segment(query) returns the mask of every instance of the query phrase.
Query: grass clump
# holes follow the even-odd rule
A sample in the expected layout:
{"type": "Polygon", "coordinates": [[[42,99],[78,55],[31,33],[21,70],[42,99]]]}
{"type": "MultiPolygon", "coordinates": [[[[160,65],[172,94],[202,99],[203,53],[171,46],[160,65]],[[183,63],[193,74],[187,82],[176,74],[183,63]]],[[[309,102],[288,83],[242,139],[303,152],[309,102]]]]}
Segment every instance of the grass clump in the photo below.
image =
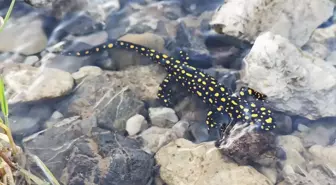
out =
{"type": "MultiPolygon", "coordinates": [[[[9,125],[10,125],[8,117],[9,113],[7,100],[5,94],[5,86],[3,78],[0,75],[0,101],[1,111],[3,115],[4,121],[0,116],[0,126],[3,131],[3,133],[0,132],[0,185],[16,185],[16,179],[25,179],[25,184],[50,185],[48,184],[56,185],[60,185],[59,183],[50,171],[46,166],[37,156],[29,154],[30,157],[32,157],[34,161],[44,174],[47,177],[48,181],[43,180],[22,167],[18,163],[23,162],[19,160],[25,157],[25,155],[19,146],[15,144],[9,125]]],[[[0,15],[0,32],[3,30],[6,24],[9,19],[15,3],[15,0],[12,0],[8,11],[4,20],[0,15]]]]}

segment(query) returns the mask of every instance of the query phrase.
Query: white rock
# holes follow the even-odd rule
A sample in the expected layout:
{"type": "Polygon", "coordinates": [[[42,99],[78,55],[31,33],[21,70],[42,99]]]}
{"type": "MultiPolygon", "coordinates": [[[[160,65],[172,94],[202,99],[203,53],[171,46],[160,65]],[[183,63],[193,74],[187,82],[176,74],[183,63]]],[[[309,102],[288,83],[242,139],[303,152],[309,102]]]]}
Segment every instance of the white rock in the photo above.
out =
{"type": "Polygon", "coordinates": [[[278,35],[267,32],[257,38],[249,54],[244,59],[244,67],[242,77],[242,81],[248,84],[250,87],[267,95],[270,101],[274,102],[276,108],[280,110],[291,111],[297,114],[314,119],[323,116],[336,116],[336,69],[330,64],[299,49],[289,42],[289,40],[278,35]]]}
{"type": "Polygon", "coordinates": [[[9,103],[26,102],[48,99],[54,98],[66,95],[71,92],[74,85],[74,81],[70,73],[62,71],[57,69],[49,68],[35,68],[25,64],[4,64],[0,66],[4,72],[4,77],[5,83],[9,89],[6,89],[13,92],[9,98],[9,103]]]}
{"type": "Polygon", "coordinates": [[[326,59],[331,55],[333,51],[336,46],[335,40],[336,36],[336,24],[334,24],[330,26],[329,27],[316,29],[307,43],[303,46],[303,50],[314,55],[315,56],[321,58],[325,60],[329,60],[330,59],[326,59]]]}
{"type": "Polygon", "coordinates": [[[149,108],[149,116],[153,125],[161,127],[172,127],[178,120],[178,118],[174,110],[170,108],[164,107],[157,107],[155,108],[149,108]]]}
{"type": "Polygon", "coordinates": [[[273,184],[269,179],[250,166],[240,166],[229,160],[224,158],[220,151],[215,147],[213,142],[198,144],[194,144],[187,140],[181,138],[171,142],[167,145],[163,147],[156,153],[155,158],[158,165],[160,165],[160,176],[163,181],[170,185],[221,185],[225,184],[232,185],[269,185],[273,184]]]}
{"type": "Polygon", "coordinates": [[[139,115],[141,114],[137,114],[133,116],[126,121],[126,130],[130,136],[136,135],[137,134],[146,128],[148,127],[147,122],[144,117],[145,116],[139,115]]]}
{"type": "Polygon", "coordinates": [[[226,0],[220,9],[214,14],[213,19],[210,24],[214,25],[216,24],[220,26],[221,31],[225,34],[240,38],[252,42],[263,32],[269,31],[287,38],[294,44],[299,47],[305,44],[314,30],[322,23],[328,19],[333,13],[334,4],[329,0],[247,0],[226,0]]]}

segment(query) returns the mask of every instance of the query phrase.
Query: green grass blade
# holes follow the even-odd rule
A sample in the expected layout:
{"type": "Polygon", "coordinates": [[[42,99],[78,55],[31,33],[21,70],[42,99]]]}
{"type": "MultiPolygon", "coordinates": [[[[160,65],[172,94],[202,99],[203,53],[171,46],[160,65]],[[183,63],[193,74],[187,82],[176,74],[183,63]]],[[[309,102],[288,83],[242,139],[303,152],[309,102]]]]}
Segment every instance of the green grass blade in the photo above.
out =
{"type": "MultiPolygon", "coordinates": [[[[5,95],[5,91],[4,82],[2,78],[0,78],[0,96],[1,110],[5,117],[6,119],[8,116],[8,105],[5,95]]],[[[5,124],[9,124],[7,123],[5,122],[5,124]]]]}
{"type": "Polygon", "coordinates": [[[11,4],[10,5],[9,9],[5,17],[3,25],[0,27],[0,33],[2,31],[5,25],[9,18],[15,3],[15,0],[12,0],[11,4]]]}

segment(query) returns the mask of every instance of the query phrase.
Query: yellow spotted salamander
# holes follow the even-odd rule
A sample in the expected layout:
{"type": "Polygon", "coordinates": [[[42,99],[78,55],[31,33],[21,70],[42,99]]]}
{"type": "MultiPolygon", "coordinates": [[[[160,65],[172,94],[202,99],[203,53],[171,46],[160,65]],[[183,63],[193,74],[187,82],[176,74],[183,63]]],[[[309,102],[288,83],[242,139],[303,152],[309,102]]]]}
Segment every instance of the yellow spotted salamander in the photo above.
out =
{"type": "Polygon", "coordinates": [[[197,96],[210,107],[206,120],[206,124],[208,125],[208,130],[213,129],[217,130],[219,127],[215,120],[216,115],[227,113],[230,117],[232,121],[241,121],[252,125],[255,124],[261,129],[267,131],[274,129],[276,126],[272,111],[264,106],[264,102],[267,96],[252,89],[247,87],[242,87],[238,94],[234,93],[229,89],[224,86],[211,76],[192,66],[188,65],[189,58],[187,53],[181,51],[179,56],[175,58],[146,47],[144,46],[124,41],[116,40],[99,45],[87,50],[79,51],[71,51],[63,52],[62,55],[75,56],[86,56],[95,53],[101,52],[107,49],[119,48],[133,51],[148,57],[165,68],[168,74],[160,85],[158,92],[158,98],[168,107],[173,107],[171,100],[172,94],[171,83],[177,83],[186,89],[191,93],[197,96]],[[246,99],[253,97],[252,102],[246,99]]]}

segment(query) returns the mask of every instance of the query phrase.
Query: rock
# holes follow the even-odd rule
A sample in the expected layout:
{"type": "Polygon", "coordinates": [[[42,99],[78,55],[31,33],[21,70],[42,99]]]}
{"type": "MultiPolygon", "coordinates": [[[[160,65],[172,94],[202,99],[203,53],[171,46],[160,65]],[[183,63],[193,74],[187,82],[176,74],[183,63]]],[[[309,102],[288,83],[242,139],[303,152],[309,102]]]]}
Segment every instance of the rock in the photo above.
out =
{"type": "Polygon", "coordinates": [[[237,163],[241,165],[245,165],[254,163],[258,163],[264,166],[274,166],[276,160],[276,153],[275,136],[272,132],[262,133],[255,131],[251,131],[249,127],[246,128],[242,125],[236,125],[230,130],[230,134],[218,140],[216,144],[222,153],[230,158],[237,163]]]}
{"type": "Polygon", "coordinates": [[[336,92],[336,70],[332,65],[327,63],[323,60],[314,57],[304,52],[297,48],[286,39],[278,35],[267,32],[258,37],[249,54],[244,59],[246,63],[242,72],[242,81],[246,83],[250,87],[268,96],[270,102],[274,102],[273,104],[275,108],[281,111],[288,111],[295,112],[295,114],[313,119],[326,116],[336,116],[336,96],[334,96],[336,92]]]}
{"type": "Polygon", "coordinates": [[[90,116],[95,112],[99,113],[98,119],[99,125],[113,129],[124,130],[126,126],[125,124],[128,119],[144,108],[144,102],[140,100],[155,100],[159,85],[165,76],[160,70],[159,66],[153,65],[149,65],[151,66],[131,67],[124,71],[112,72],[103,72],[103,74],[98,76],[89,76],[78,85],[72,95],[63,100],[56,106],[57,110],[66,116],[77,115],[81,115],[84,117],[90,116]]]}
{"type": "Polygon", "coordinates": [[[127,120],[126,124],[126,128],[125,128],[129,135],[132,136],[137,134],[148,127],[147,122],[143,116],[139,114],[136,114],[127,120]]]}
{"type": "Polygon", "coordinates": [[[329,27],[323,28],[319,28],[314,31],[309,40],[303,47],[303,50],[315,56],[323,59],[326,60],[331,56],[336,47],[336,38],[335,40],[336,34],[336,24],[334,24],[329,27]]]}
{"type": "Polygon", "coordinates": [[[102,74],[103,72],[101,68],[93,66],[87,66],[80,68],[78,72],[72,73],[72,77],[76,80],[77,83],[79,83],[87,76],[98,76],[102,74]]]}
{"type": "Polygon", "coordinates": [[[31,56],[27,57],[24,61],[24,63],[29,65],[34,66],[34,64],[38,62],[39,60],[40,59],[36,56],[31,56]]]}
{"type": "Polygon", "coordinates": [[[0,52],[17,52],[21,54],[28,55],[34,54],[40,52],[45,49],[48,40],[46,35],[43,29],[43,19],[35,14],[28,14],[24,16],[16,19],[14,17],[10,19],[3,30],[1,31],[0,36],[1,43],[0,44],[0,52]]]}
{"type": "Polygon", "coordinates": [[[33,105],[23,104],[20,104],[16,105],[10,105],[9,108],[10,115],[9,116],[10,128],[13,136],[18,140],[19,140],[23,137],[27,136],[36,132],[40,130],[40,128],[44,123],[44,122],[48,120],[52,114],[52,110],[50,106],[46,104],[37,104],[33,105]]]}
{"type": "MultiPolygon", "coordinates": [[[[128,51],[121,49],[115,49],[113,50],[108,50],[109,55],[113,61],[116,61],[116,69],[121,70],[126,68],[132,65],[137,65],[150,64],[154,63],[150,59],[137,53],[132,51],[128,51]]],[[[131,42],[135,44],[139,44],[153,49],[157,51],[165,53],[165,51],[166,51],[164,47],[165,43],[164,39],[158,35],[151,33],[144,33],[142,34],[127,34],[119,38],[118,40],[131,42]]]]}
{"type": "Polygon", "coordinates": [[[286,1],[278,0],[273,1],[267,0],[252,1],[238,0],[229,0],[217,9],[210,24],[213,25],[218,33],[229,35],[253,43],[258,36],[264,32],[271,32],[282,36],[287,39],[296,46],[300,47],[308,41],[313,31],[322,23],[330,17],[333,13],[334,4],[328,0],[290,0],[286,1]]]}
{"type": "Polygon", "coordinates": [[[37,155],[46,165],[58,180],[63,184],[101,184],[125,185],[132,184],[146,185],[150,180],[154,163],[153,157],[140,149],[138,143],[134,140],[122,136],[116,133],[112,133],[106,130],[94,128],[96,124],[94,117],[84,120],[78,120],[78,117],[73,117],[65,120],[48,129],[24,139],[24,148],[32,154],[37,155]]]}
{"type": "Polygon", "coordinates": [[[288,135],[284,136],[280,136],[277,138],[278,142],[278,146],[282,148],[286,153],[286,160],[283,161],[283,166],[287,166],[285,165],[291,166],[291,168],[295,168],[297,165],[301,167],[303,167],[306,165],[306,161],[304,157],[303,157],[305,150],[299,138],[294,136],[288,135]]]}
{"type": "Polygon", "coordinates": [[[272,184],[276,184],[277,180],[277,173],[276,169],[272,168],[262,167],[257,171],[259,171],[269,179],[272,183],[272,184]]]}
{"type": "Polygon", "coordinates": [[[160,176],[164,182],[170,185],[187,185],[191,184],[198,185],[206,185],[204,184],[219,185],[224,183],[232,185],[241,185],[245,184],[254,185],[271,185],[272,183],[264,176],[250,166],[240,166],[226,159],[224,159],[219,150],[214,147],[212,143],[204,143],[197,145],[190,142],[184,139],[178,139],[171,142],[167,145],[161,148],[155,155],[155,159],[158,165],[160,165],[160,176]]]}
{"type": "Polygon", "coordinates": [[[158,108],[149,108],[149,116],[151,121],[153,125],[160,127],[167,128],[167,127],[170,128],[178,121],[178,117],[176,115],[174,110],[170,108],[164,107],[160,107],[158,108]]]}
{"type": "MultiPolygon", "coordinates": [[[[326,147],[319,145],[312,145],[314,146],[310,147],[308,151],[317,159],[315,160],[321,161],[321,163],[333,166],[335,170],[336,168],[336,146],[326,146],[326,147]]],[[[334,171],[334,175],[336,176],[336,174],[334,171]]]]}
{"type": "Polygon", "coordinates": [[[314,145],[320,145],[325,146],[329,145],[332,140],[333,137],[335,137],[336,131],[336,127],[332,125],[314,125],[310,127],[310,129],[305,132],[295,132],[294,135],[298,137],[302,140],[303,145],[306,147],[310,147],[314,145]]]}
{"type": "Polygon", "coordinates": [[[220,0],[211,0],[206,2],[202,0],[182,0],[182,7],[191,14],[197,15],[202,13],[205,11],[210,10],[214,10],[224,1],[220,0]]]}
{"type": "Polygon", "coordinates": [[[35,68],[25,64],[14,64],[2,63],[0,67],[2,71],[2,75],[4,76],[5,83],[8,87],[8,90],[11,92],[7,102],[12,103],[27,102],[36,101],[55,98],[59,97],[64,96],[70,93],[74,85],[74,81],[70,74],[66,72],[57,69],[47,68],[35,68]]]}
{"type": "Polygon", "coordinates": [[[187,135],[189,124],[189,123],[183,120],[177,122],[171,129],[158,127],[157,126],[153,126],[146,130],[142,132],[138,139],[142,141],[144,150],[150,153],[156,153],[159,149],[167,144],[172,141],[178,138],[183,138],[187,135]]]}

